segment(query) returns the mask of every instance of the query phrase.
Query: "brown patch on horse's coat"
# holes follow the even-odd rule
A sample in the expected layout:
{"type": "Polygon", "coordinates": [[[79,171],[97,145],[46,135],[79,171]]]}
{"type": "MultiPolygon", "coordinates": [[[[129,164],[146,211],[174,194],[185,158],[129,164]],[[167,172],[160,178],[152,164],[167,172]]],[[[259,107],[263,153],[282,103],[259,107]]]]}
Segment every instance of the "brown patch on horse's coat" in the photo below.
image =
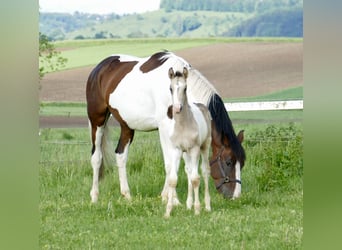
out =
{"type": "Polygon", "coordinates": [[[95,136],[96,130],[98,126],[102,126],[106,121],[109,117],[110,112],[109,107],[109,95],[113,92],[120,82],[128,73],[132,71],[133,67],[138,63],[137,61],[123,62],[120,61],[120,56],[110,56],[105,59],[98,64],[89,75],[86,89],[87,109],[89,120],[91,121],[92,133],[92,141],[94,146],[95,136]]]}
{"type": "Polygon", "coordinates": [[[109,107],[109,109],[112,114],[119,123],[121,127],[121,132],[118,144],[116,149],[115,152],[116,153],[122,154],[123,153],[125,148],[128,143],[130,144],[133,140],[134,134],[134,130],[130,129],[127,124],[122,118],[117,109],[112,109],[114,108],[109,107]]]}
{"type": "Polygon", "coordinates": [[[144,73],[148,73],[148,72],[153,70],[157,68],[163,64],[164,62],[168,60],[168,57],[164,57],[169,53],[165,52],[158,52],[150,57],[145,63],[141,65],[140,70],[144,73]]]}
{"type": "Polygon", "coordinates": [[[120,56],[112,56],[105,59],[95,67],[89,76],[87,84],[86,93],[86,97],[88,105],[88,114],[91,121],[93,125],[97,126],[101,126],[105,121],[106,114],[108,113],[108,104],[109,94],[113,92],[122,79],[129,73],[138,62],[137,61],[125,62],[120,62],[120,56]]]}

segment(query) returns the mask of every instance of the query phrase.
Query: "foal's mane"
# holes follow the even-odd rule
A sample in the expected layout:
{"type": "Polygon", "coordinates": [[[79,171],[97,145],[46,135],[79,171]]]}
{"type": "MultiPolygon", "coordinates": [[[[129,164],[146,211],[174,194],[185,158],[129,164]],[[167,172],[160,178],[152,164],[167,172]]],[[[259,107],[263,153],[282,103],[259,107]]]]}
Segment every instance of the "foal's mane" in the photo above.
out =
{"type": "Polygon", "coordinates": [[[188,81],[188,86],[193,96],[198,101],[207,104],[211,115],[216,127],[217,131],[222,134],[222,144],[224,136],[226,136],[233,151],[240,162],[246,159],[245,152],[235,133],[233,126],[227,111],[221,98],[218,94],[217,91],[211,83],[198,71],[190,67],[188,81]]]}

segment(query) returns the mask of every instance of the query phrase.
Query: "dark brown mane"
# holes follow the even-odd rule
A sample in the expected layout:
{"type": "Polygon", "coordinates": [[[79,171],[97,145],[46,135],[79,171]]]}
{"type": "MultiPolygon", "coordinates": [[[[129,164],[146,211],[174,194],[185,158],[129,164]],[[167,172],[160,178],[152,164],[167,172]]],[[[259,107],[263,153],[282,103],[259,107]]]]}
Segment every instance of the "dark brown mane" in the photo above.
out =
{"type": "Polygon", "coordinates": [[[158,52],[151,56],[145,63],[141,65],[140,69],[143,73],[147,73],[152,70],[157,68],[163,64],[164,62],[168,60],[168,59],[167,55],[170,53],[166,52],[158,52]]]}
{"type": "Polygon", "coordinates": [[[210,99],[209,107],[208,107],[215,125],[218,132],[222,134],[222,144],[224,136],[226,136],[233,151],[236,157],[240,162],[243,167],[246,157],[245,152],[234,131],[232,123],[226,110],[223,102],[221,98],[216,94],[210,99]]]}

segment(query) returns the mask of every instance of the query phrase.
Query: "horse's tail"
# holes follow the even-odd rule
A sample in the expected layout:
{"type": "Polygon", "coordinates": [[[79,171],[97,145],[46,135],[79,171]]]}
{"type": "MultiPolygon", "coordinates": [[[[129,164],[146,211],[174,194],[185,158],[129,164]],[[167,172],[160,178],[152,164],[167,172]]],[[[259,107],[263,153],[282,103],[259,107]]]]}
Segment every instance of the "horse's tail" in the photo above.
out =
{"type": "Polygon", "coordinates": [[[103,155],[103,159],[100,170],[100,174],[99,175],[101,179],[104,175],[104,168],[112,167],[114,164],[116,160],[115,157],[115,150],[112,142],[110,139],[110,126],[107,124],[108,120],[107,121],[104,126],[104,130],[101,147],[102,153],[103,155]]]}
{"type": "MultiPolygon", "coordinates": [[[[104,124],[104,129],[102,138],[101,142],[102,162],[99,172],[99,177],[101,180],[104,176],[104,172],[105,168],[108,168],[113,166],[115,162],[115,152],[113,144],[111,143],[110,136],[110,128],[108,124],[108,118],[107,120],[104,124]]],[[[91,126],[89,121],[90,135],[91,133],[91,126]]]]}

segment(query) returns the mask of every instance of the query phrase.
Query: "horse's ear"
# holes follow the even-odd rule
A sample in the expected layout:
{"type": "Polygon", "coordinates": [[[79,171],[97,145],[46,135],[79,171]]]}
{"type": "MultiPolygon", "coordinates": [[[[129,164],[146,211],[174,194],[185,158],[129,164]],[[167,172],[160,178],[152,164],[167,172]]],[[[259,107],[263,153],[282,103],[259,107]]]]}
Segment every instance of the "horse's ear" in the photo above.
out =
{"type": "Polygon", "coordinates": [[[174,72],[172,67],[170,67],[168,73],[170,79],[174,78],[174,72]]]}
{"type": "Polygon", "coordinates": [[[242,143],[244,139],[244,130],[243,130],[239,131],[239,132],[237,136],[238,139],[240,143],[242,143]]]}
{"type": "Polygon", "coordinates": [[[188,77],[188,70],[185,66],[183,69],[183,75],[185,79],[188,77]]]}

